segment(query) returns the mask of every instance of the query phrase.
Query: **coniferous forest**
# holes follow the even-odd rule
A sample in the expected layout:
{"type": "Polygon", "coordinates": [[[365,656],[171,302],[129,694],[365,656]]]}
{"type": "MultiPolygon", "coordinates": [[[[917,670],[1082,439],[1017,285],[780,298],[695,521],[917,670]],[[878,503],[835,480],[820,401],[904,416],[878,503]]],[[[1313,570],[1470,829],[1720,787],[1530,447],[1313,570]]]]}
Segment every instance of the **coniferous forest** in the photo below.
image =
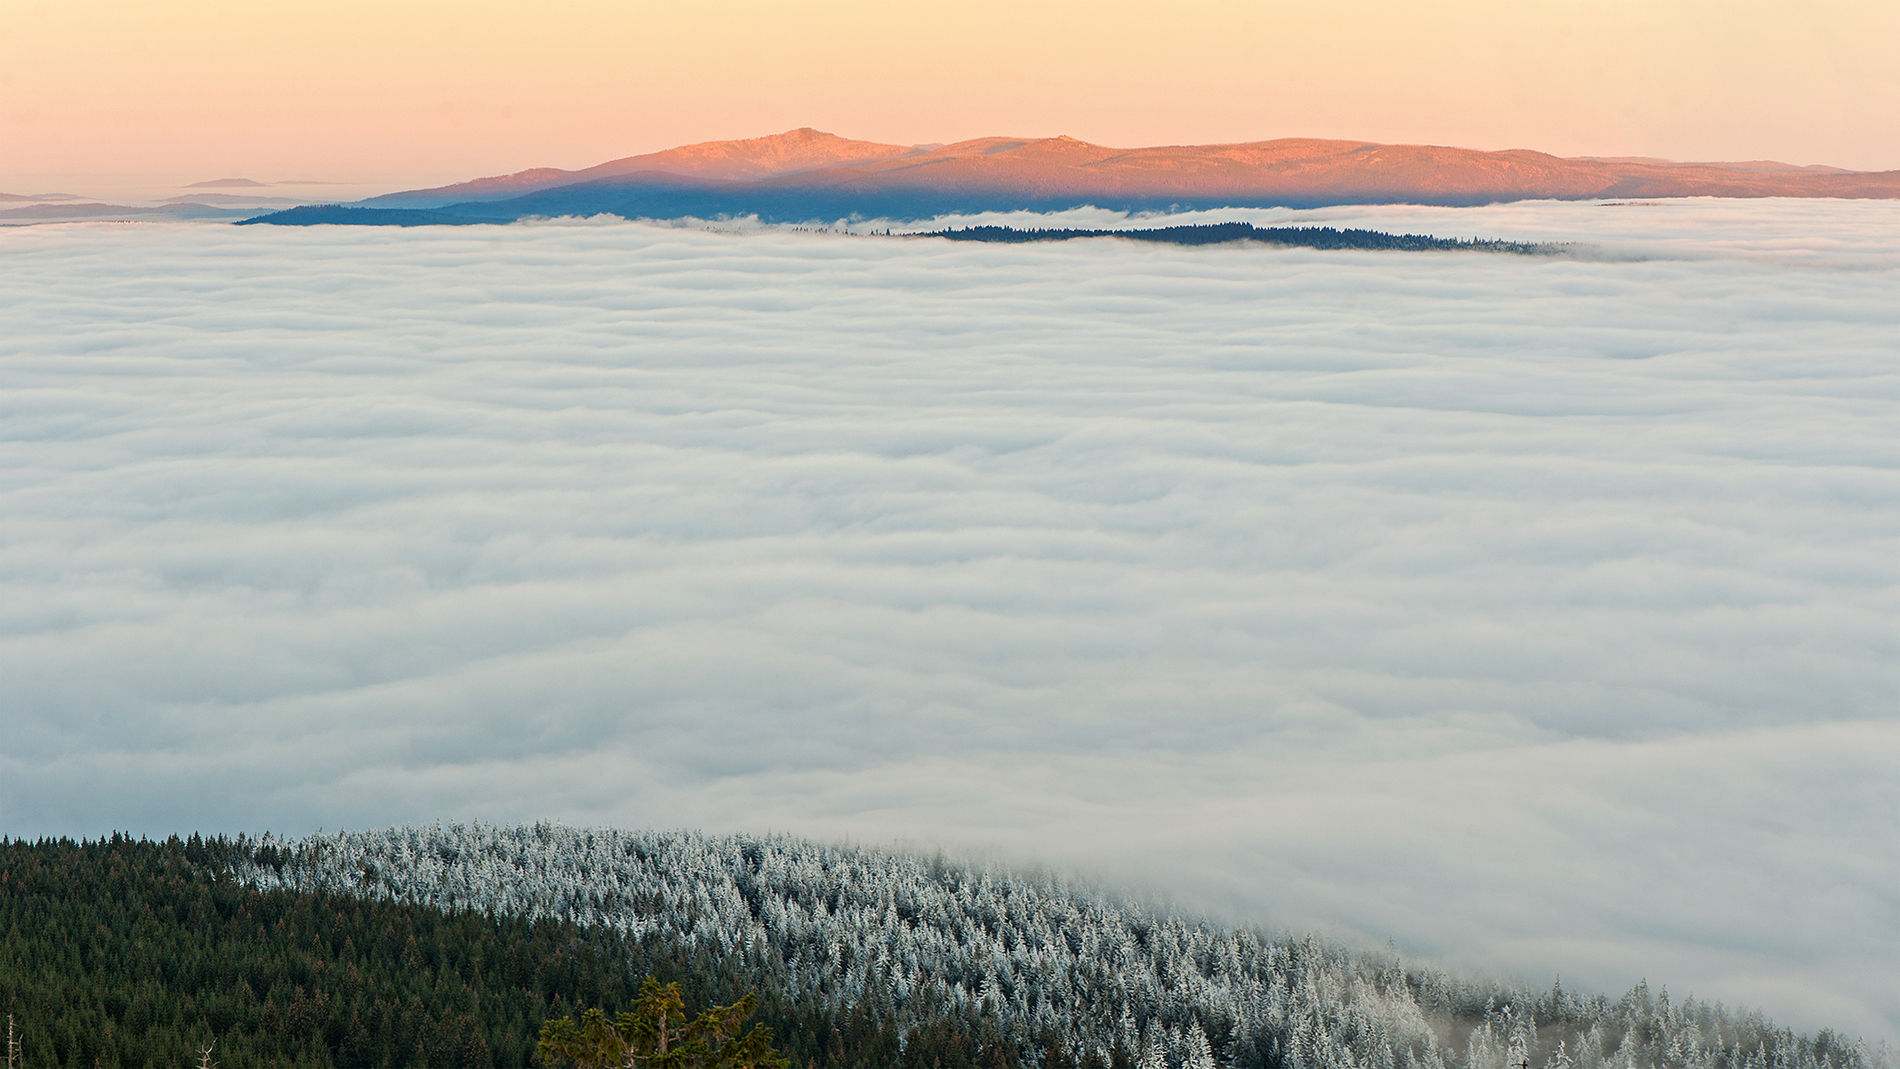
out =
{"type": "Polygon", "coordinates": [[[871,1005],[837,1007],[767,986],[738,959],[647,936],[552,919],[452,910],[360,894],[258,889],[233,877],[240,864],[271,864],[278,855],[241,839],[138,841],[118,836],[97,842],[0,842],[0,1002],[13,1015],[22,1066],[196,1066],[206,1048],[219,1066],[379,1066],[502,1067],[531,1065],[542,1022],[591,1008],[628,1006],[645,976],[680,983],[691,1006],[704,1006],[750,989],[761,997],[755,1020],[767,1025],[794,1066],[1016,1069],[1009,1046],[981,1020],[940,1013],[901,1037],[890,1015],[871,1005]]]}
{"type": "Polygon", "coordinates": [[[207,1048],[219,1066],[529,1066],[542,1023],[598,1006],[612,1014],[630,1005],[645,978],[680,983],[689,1009],[756,995],[756,1015],[794,1067],[931,1069],[1880,1069],[1890,1057],[1827,1032],[1801,1036],[1762,1017],[1638,987],[1618,998],[1465,979],[1387,955],[1219,926],[1047,875],[795,840],[533,827],[446,826],[306,838],[0,842],[0,999],[14,1016],[23,1066],[191,1066],[207,1048]]]}
{"type": "Polygon", "coordinates": [[[1283,227],[1257,227],[1245,222],[1141,228],[1093,229],[1035,228],[1023,229],[992,225],[955,228],[914,235],[961,241],[1013,244],[1095,238],[1109,238],[1178,245],[1229,244],[1243,242],[1333,250],[1354,249],[1420,251],[1477,251],[1546,255],[1565,251],[1569,247],[1560,243],[1521,242],[1495,239],[1456,239],[1417,234],[1394,234],[1366,229],[1319,226],[1283,227]]]}

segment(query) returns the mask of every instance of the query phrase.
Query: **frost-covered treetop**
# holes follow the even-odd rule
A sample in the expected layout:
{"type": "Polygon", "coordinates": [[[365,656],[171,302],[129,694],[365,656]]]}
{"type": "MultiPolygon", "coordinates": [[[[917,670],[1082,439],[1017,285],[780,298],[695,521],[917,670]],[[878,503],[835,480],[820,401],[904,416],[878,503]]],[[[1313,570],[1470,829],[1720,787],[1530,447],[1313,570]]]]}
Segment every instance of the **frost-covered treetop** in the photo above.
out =
{"type": "Polygon", "coordinates": [[[1075,1054],[1122,1052],[1142,1069],[1504,1069],[1876,1069],[1890,1059],[1825,1033],[1811,1038],[1776,1029],[1766,1019],[1635,989],[1620,1000],[1509,988],[1319,942],[1221,926],[1056,875],[871,848],[820,844],[789,837],[567,828],[543,823],[523,826],[441,825],[260,840],[240,878],[260,887],[356,893],[458,909],[564,919],[746,959],[796,990],[816,992],[840,1006],[873,1000],[901,1016],[912,1006],[931,1005],[994,1016],[1034,1065],[1052,1037],[1075,1054]]]}

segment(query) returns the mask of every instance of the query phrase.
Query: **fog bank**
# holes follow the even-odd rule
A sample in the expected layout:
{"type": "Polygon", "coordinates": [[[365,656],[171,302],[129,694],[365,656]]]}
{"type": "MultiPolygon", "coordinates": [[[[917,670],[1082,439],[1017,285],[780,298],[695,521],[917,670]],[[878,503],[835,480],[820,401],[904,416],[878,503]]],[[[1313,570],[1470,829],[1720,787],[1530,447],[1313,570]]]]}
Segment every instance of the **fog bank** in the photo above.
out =
{"type": "Polygon", "coordinates": [[[0,820],[11,835],[367,827],[450,817],[764,830],[987,850],[1141,882],[1249,919],[1382,942],[1447,962],[1619,991],[1637,979],[1879,1039],[1900,1037],[1900,783],[1900,429],[1898,205],[1776,202],[1229,213],[1252,221],[1589,243],[1603,254],[1554,257],[1145,246],[1105,239],[1030,246],[602,224],[396,229],[66,225],[0,230],[0,674],[6,681],[0,820]]]}

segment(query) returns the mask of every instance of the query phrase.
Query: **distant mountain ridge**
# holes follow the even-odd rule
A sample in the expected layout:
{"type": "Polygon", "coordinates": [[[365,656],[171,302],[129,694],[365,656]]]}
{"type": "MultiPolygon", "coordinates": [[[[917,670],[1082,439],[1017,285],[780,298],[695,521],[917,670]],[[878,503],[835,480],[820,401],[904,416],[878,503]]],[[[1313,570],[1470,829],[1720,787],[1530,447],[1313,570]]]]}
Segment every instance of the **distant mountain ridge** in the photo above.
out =
{"type": "Polygon", "coordinates": [[[441,187],[388,194],[360,202],[356,207],[422,210],[490,219],[603,214],[655,218],[743,216],[786,222],[866,218],[916,219],[956,212],[1063,209],[1088,205],[1120,211],[1391,203],[1461,206],[1529,199],[1652,199],[1700,196],[1763,197],[1900,198],[1900,171],[1854,172],[1817,165],[1804,167],[1770,161],[1682,163],[1644,158],[1564,158],[1529,150],[1485,151],[1437,146],[1294,138],[1249,143],[1118,149],[1069,138],[982,138],[945,145],[900,146],[861,141],[804,128],[769,137],[702,143],[612,161],[577,171],[541,168],[441,187]]]}
{"type": "Polygon", "coordinates": [[[410,207],[470,201],[500,200],[540,190],[650,172],[688,178],[739,181],[768,178],[801,171],[898,159],[921,149],[851,140],[804,127],[783,134],[751,139],[697,143],[658,152],[622,158],[573,172],[554,168],[535,168],[508,175],[481,178],[448,186],[389,194],[364,200],[361,205],[372,207],[410,207]]]}

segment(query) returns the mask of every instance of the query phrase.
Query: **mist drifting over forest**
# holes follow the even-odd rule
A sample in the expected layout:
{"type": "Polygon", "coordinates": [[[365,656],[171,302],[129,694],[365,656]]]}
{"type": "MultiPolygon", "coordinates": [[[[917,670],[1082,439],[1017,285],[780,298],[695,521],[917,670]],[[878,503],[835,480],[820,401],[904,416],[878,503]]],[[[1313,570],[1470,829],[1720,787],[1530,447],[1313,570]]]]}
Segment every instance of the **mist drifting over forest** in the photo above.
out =
{"type": "Polygon", "coordinates": [[[684,948],[680,956],[840,1010],[868,1007],[903,1032],[943,1017],[981,1020],[1027,1066],[1121,1065],[1150,1069],[1262,1069],[1267,1066],[1390,1069],[1504,1069],[1535,1064],[1550,1069],[1873,1069],[1889,1063],[1890,1051],[1834,1035],[1799,1036],[1759,1014],[1678,998],[1640,983],[1620,998],[1496,983],[1405,962],[1395,951],[1365,953],[1325,941],[1222,925],[1052,875],[874,849],[824,846],[787,837],[714,837],[564,828],[542,824],[501,828],[459,825],[246,842],[235,870],[244,882],[266,890],[343,894],[495,916],[547,918],[628,935],[639,945],[684,948]]]}
{"type": "MultiPolygon", "coordinates": [[[[1183,217],[1580,244],[1560,257],[1166,247],[1098,239],[1012,247],[745,228],[566,223],[407,229],[57,226],[0,232],[1,670],[9,691],[0,803],[9,825],[76,834],[193,829],[306,831],[460,817],[911,840],[1086,871],[1176,894],[1199,909],[1471,967],[1619,993],[1646,975],[1677,994],[1764,1007],[1781,1023],[1879,1038],[1900,1036],[1896,688],[1900,268],[1892,203],[1688,202],[1266,211],[1183,217]]],[[[1004,212],[932,224],[1022,226],[1035,220],[1004,212]]],[[[1073,211],[1048,226],[1126,222],[1073,211]]]]}

